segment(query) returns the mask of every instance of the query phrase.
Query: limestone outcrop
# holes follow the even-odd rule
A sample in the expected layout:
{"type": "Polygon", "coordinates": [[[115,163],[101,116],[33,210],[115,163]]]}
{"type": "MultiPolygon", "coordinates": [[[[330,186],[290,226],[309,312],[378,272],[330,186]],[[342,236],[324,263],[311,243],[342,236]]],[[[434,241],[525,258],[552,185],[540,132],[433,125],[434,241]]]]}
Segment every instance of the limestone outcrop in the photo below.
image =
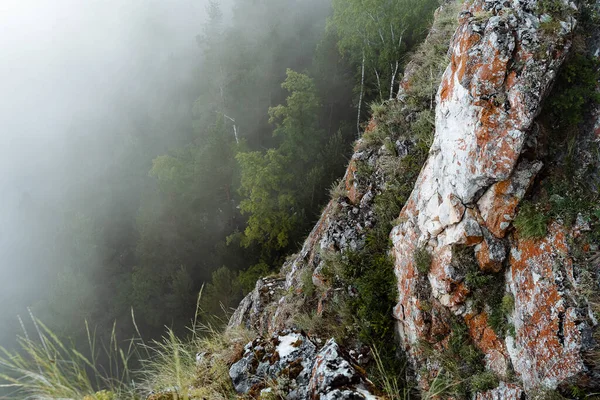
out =
{"type": "MultiPolygon", "coordinates": [[[[428,156],[389,236],[399,298],[393,312],[400,347],[406,355],[419,388],[424,391],[434,388],[451,370],[446,353],[462,362],[480,362],[481,387],[472,382],[467,391],[477,400],[543,398],[542,392],[573,387],[592,389],[600,387],[599,359],[590,360],[590,354],[598,354],[597,316],[586,293],[600,291],[599,277],[582,268],[582,258],[597,271],[600,267],[598,243],[582,243],[584,256],[575,256],[575,244],[589,228],[589,218],[579,216],[575,225],[555,217],[538,238],[519,234],[514,223],[524,200],[540,182],[549,165],[538,147],[543,133],[536,120],[572,47],[577,22],[577,6],[567,0],[470,0],[462,6],[454,35],[449,42],[448,60],[435,96],[428,108],[415,110],[410,99],[415,77],[424,72],[421,63],[408,63],[393,110],[402,126],[409,126],[422,113],[433,112],[435,132],[428,156]]],[[[315,312],[322,314],[334,290],[325,271],[327,254],[360,251],[365,245],[369,229],[378,224],[375,199],[387,188],[392,163],[411,157],[420,139],[389,129],[384,142],[371,147],[364,143],[384,123],[374,115],[362,139],[358,141],[343,180],[298,254],[287,259],[278,278],[261,280],[244,300],[230,321],[230,327],[244,325],[268,337],[292,326],[307,276],[320,291],[315,312]]],[[[367,381],[354,370],[335,342],[330,341],[320,350],[302,333],[295,332],[305,361],[292,361],[298,368],[295,391],[289,398],[345,398],[342,394],[371,390],[367,381]],[[341,375],[340,381],[352,384],[332,390],[331,377],[341,375]]],[[[573,147],[590,182],[599,182],[600,107],[586,117],[586,135],[573,147]]],[[[236,388],[245,394],[256,382],[244,374],[242,364],[262,369],[254,375],[271,378],[287,368],[278,360],[264,368],[252,357],[267,345],[257,342],[249,345],[243,358],[231,369],[236,388]]],[[[587,40],[588,52],[600,57],[600,29],[587,40]]],[[[441,31],[437,24],[424,44],[435,40],[441,31]]]]}
{"type": "Polygon", "coordinates": [[[356,362],[341,350],[333,338],[320,348],[304,333],[290,330],[275,333],[269,340],[259,338],[247,344],[241,359],[231,366],[230,373],[235,389],[240,393],[259,397],[271,392],[275,396],[289,400],[301,400],[305,399],[318,400],[334,399],[339,400],[372,400],[381,398],[375,394],[373,386],[364,375],[353,366],[356,362]]]}

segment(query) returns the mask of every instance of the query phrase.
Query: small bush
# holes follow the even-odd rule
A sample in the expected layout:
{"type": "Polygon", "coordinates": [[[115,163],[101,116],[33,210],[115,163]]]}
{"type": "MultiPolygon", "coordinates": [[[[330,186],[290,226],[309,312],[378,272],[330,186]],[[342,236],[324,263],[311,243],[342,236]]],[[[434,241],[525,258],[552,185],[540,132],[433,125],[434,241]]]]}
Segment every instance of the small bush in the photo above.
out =
{"type": "Polygon", "coordinates": [[[344,180],[340,179],[334,182],[333,182],[331,186],[329,191],[330,197],[332,200],[336,201],[347,196],[347,192],[346,190],[344,180]]]}
{"type": "Polygon", "coordinates": [[[459,270],[467,272],[467,271],[471,271],[478,270],[478,263],[475,257],[474,250],[474,246],[458,245],[454,245],[452,248],[452,260],[451,262],[452,266],[459,270]]]}
{"type": "Polygon", "coordinates": [[[373,102],[370,106],[371,114],[373,118],[378,119],[384,117],[387,112],[389,108],[386,102],[382,103],[373,102]]]}
{"type": "Polygon", "coordinates": [[[359,150],[364,150],[368,149],[377,148],[383,145],[385,138],[389,135],[383,127],[378,125],[376,128],[371,131],[367,132],[362,136],[361,145],[359,150]]]}
{"type": "Polygon", "coordinates": [[[432,393],[439,395],[453,396],[457,398],[468,398],[480,387],[485,387],[493,383],[490,374],[484,370],[484,354],[475,347],[470,338],[466,324],[460,317],[455,317],[451,322],[451,333],[448,339],[446,350],[441,352],[434,350],[429,343],[421,343],[421,348],[423,352],[439,363],[441,370],[437,378],[430,385],[435,388],[432,393]]]}
{"type": "Polygon", "coordinates": [[[547,230],[548,218],[547,214],[537,209],[537,208],[533,203],[526,201],[521,206],[517,216],[514,221],[514,225],[518,232],[521,238],[527,239],[532,238],[544,238],[547,234],[547,230]]]}
{"type": "Polygon", "coordinates": [[[459,245],[452,246],[452,259],[451,263],[457,270],[462,272],[465,277],[464,282],[471,291],[475,292],[486,287],[495,279],[494,275],[487,274],[480,270],[479,265],[476,259],[473,246],[459,245]]]}
{"type": "Polygon", "coordinates": [[[582,122],[586,114],[585,110],[590,103],[596,103],[600,102],[600,95],[596,89],[598,80],[600,79],[600,61],[592,55],[587,53],[577,52],[566,62],[557,79],[556,86],[549,100],[552,112],[559,124],[563,127],[577,125],[582,122]]]}
{"type": "Polygon", "coordinates": [[[431,266],[432,258],[431,254],[427,250],[424,246],[416,250],[414,258],[415,265],[418,271],[423,274],[428,274],[431,266]]]}
{"type": "Polygon", "coordinates": [[[469,289],[474,290],[485,288],[487,286],[494,280],[494,276],[485,274],[479,270],[472,270],[467,272],[465,279],[466,284],[469,289]]]}

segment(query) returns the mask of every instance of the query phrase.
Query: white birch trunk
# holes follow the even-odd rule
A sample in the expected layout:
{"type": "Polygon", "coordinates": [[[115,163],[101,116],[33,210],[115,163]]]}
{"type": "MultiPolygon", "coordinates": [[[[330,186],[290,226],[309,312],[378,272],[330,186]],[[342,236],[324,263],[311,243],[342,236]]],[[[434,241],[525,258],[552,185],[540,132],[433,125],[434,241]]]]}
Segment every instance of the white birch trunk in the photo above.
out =
{"type": "Polygon", "coordinates": [[[364,88],[365,65],[365,54],[363,49],[362,67],[361,70],[361,84],[357,116],[357,138],[360,138],[360,119],[363,96],[364,88]]]}

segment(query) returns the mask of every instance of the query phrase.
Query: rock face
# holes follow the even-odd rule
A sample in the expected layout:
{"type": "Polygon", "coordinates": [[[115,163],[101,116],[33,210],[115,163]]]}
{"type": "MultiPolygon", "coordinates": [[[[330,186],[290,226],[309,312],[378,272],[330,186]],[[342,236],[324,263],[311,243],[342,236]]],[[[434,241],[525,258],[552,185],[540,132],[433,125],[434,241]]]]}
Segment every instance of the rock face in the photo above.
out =
{"type": "MultiPolygon", "coordinates": [[[[494,374],[494,386],[471,392],[476,400],[523,399],[539,391],[563,388],[585,382],[584,386],[600,386],[600,376],[585,354],[597,345],[592,337],[598,323],[580,295],[582,285],[577,263],[572,259],[570,246],[586,222],[571,228],[557,220],[550,225],[546,237],[535,239],[521,238],[512,227],[521,202],[538,178],[544,166],[534,150],[537,135],[536,120],[556,76],[571,47],[575,25],[575,5],[565,0],[552,0],[560,13],[549,15],[547,0],[473,0],[465,2],[449,51],[449,61],[435,99],[435,134],[428,158],[390,235],[399,299],[394,310],[400,345],[407,355],[421,389],[428,390],[444,366],[425,347],[439,355],[448,350],[459,326],[481,355],[485,370],[494,374]],[[493,296],[501,298],[502,316],[489,304],[493,296]],[[425,269],[416,261],[424,251],[432,257],[425,269]],[[494,277],[489,290],[477,286],[477,280],[494,277]]],[[[287,376],[286,398],[337,399],[371,399],[370,385],[332,340],[320,349],[304,334],[288,330],[296,310],[293,293],[300,293],[307,273],[316,287],[328,287],[322,270],[324,253],[361,249],[365,243],[366,231],[376,223],[374,199],[386,186],[386,174],[379,168],[389,149],[363,147],[360,140],[339,188],[343,192],[332,199],[299,252],[283,265],[280,278],[260,280],[231,318],[230,327],[244,325],[271,339],[258,339],[247,346],[243,357],[229,371],[238,392],[245,393],[264,389],[264,380],[287,376]],[[372,169],[366,180],[359,170],[359,163],[372,169]]],[[[593,114],[583,154],[592,179],[600,183],[600,162],[592,156],[600,139],[600,108],[593,114]]],[[[408,64],[397,101],[403,105],[413,74],[419,74],[419,66],[408,64]]],[[[416,143],[405,138],[391,143],[398,158],[406,157],[416,143]]],[[[588,46],[600,57],[600,28],[588,46]]],[[[374,118],[367,128],[367,133],[378,127],[374,118]]],[[[318,303],[318,313],[324,308],[323,298],[318,303]]]]}
{"type": "Polygon", "coordinates": [[[573,264],[568,255],[567,234],[560,225],[555,224],[550,227],[549,235],[541,240],[517,240],[511,249],[510,268],[507,273],[507,282],[509,290],[514,296],[515,306],[512,317],[515,326],[516,336],[507,338],[508,349],[515,371],[521,378],[526,389],[541,387],[555,388],[561,383],[585,370],[584,361],[582,356],[583,338],[590,330],[587,324],[586,310],[577,307],[572,299],[574,295],[570,289],[577,286],[573,272],[573,264]]]}
{"type": "Polygon", "coordinates": [[[318,352],[315,344],[303,333],[287,330],[275,334],[268,340],[259,338],[247,344],[241,359],[232,365],[229,372],[236,390],[240,393],[255,396],[261,393],[272,392],[289,400],[370,400],[380,398],[372,392],[372,384],[355,369],[349,356],[345,355],[333,339],[329,340],[318,352]]]}
{"type": "MultiPolygon", "coordinates": [[[[439,333],[452,334],[434,312],[424,310],[421,304],[424,299],[433,303],[433,310],[445,309],[460,317],[468,327],[471,339],[484,354],[487,368],[504,378],[512,367],[524,389],[554,388],[566,382],[574,382],[585,373],[583,335],[592,323],[580,310],[570,305],[567,287],[577,285],[572,281],[565,234],[560,226],[554,226],[547,239],[535,242],[509,238],[507,234],[520,202],[542,167],[542,162],[522,158],[526,142],[545,97],[570,47],[569,36],[576,23],[570,11],[561,15],[560,28],[550,32],[542,28],[545,19],[538,1],[503,2],[477,0],[467,4],[451,46],[451,62],[446,71],[437,96],[435,139],[412,194],[391,234],[399,294],[399,300],[395,310],[401,341],[416,370],[421,366],[435,364],[420,348],[422,342],[433,344],[441,352],[446,346],[439,333]],[[473,247],[480,271],[500,272],[508,261],[507,285],[515,300],[513,318],[515,334],[500,339],[507,332],[496,332],[489,326],[487,313],[473,306],[473,287],[465,280],[465,273],[458,268],[454,249],[460,247],[473,247]],[[426,277],[432,293],[423,290],[423,277],[415,265],[415,256],[421,248],[432,254],[432,263],[426,277]]],[[[481,395],[477,398],[518,398],[521,389],[510,389],[512,395],[504,394],[508,389],[504,388],[481,395]]],[[[426,389],[436,372],[432,369],[419,380],[426,389]]],[[[573,4],[564,3],[565,9],[573,10],[573,4]]]]}
{"type": "Polygon", "coordinates": [[[229,327],[240,326],[260,332],[264,332],[271,323],[269,309],[273,307],[273,302],[280,298],[285,287],[285,279],[281,278],[265,278],[258,280],[254,290],[244,298],[230,319],[229,323],[229,327]]]}
{"type": "MultiPolygon", "coordinates": [[[[268,336],[277,331],[288,327],[295,313],[294,294],[301,291],[303,274],[310,274],[315,285],[321,287],[326,285],[322,272],[324,252],[335,252],[354,251],[364,246],[367,229],[372,227],[377,223],[374,211],[374,199],[376,194],[381,192],[386,182],[384,173],[377,165],[378,161],[387,157],[385,148],[357,150],[351,160],[345,176],[341,183],[344,194],[331,200],[323,212],[320,218],[304,243],[301,251],[290,257],[282,267],[280,277],[259,280],[254,290],[244,298],[229,321],[229,328],[242,325],[268,336]],[[356,162],[361,162],[373,167],[373,171],[368,180],[358,174],[356,168],[356,162]]],[[[397,143],[398,155],[393,157],[396,161],[407,156],[409,151],[414,145],[410,140],[404,140],[397,143]]]]}
{"type": "Polygon", "coordinates": [[[522,389],[517,386],[513,384],[509,384],[501,383],[498,387],[492,390],[487,391],[483,392],[477,394],[475,400],[520,400],[525,397],[525,393],[522,389]]]}

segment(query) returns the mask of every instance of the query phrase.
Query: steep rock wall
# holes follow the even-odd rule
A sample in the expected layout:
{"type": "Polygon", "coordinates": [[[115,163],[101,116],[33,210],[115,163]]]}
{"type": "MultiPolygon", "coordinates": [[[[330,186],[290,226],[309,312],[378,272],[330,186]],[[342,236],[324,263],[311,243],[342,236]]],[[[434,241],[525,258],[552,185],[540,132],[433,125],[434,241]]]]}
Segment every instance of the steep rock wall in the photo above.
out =
{"type": "Polygon", "coordinates": [[[520,201],[543,166],[539,161],[522,157],[536,117],[571,44],[570,38],[575,26],[574,4],[563,3],[558,27],[550,31],[544,24],[550,17],[544,13],[542,1],[475,1],[467,4],[451,46],[451,60],[439,89],[437,99],[435,139],[425,166],[391,236],[400,298],[395,310],[401,341],[420,377],[422,387],[427,388],[443,367],[440,361],[423,350],[424,342],[443,354],[453,333],[448,320],[448,311],[457,316],[467,325],[470,338],[484,355],[487,368],[505,380],[514,372],[523,388],[528,391],[541,388],[552,389],[566,382],[576,382],[586,374],[584,353],[588,345],[584,339],[594,322],[571,299],[577,287],[568,255],[566,231],[559,224],[553,225],[548,237],[540,241],[524,240],[507,235],[520,201]],[[497,272],[506,269],[507,289],[514,299],[514,331],[495,332],[489,324],[489,306],[479,307],[474,298],[475,284],[468,282],[468,272],[458,249],[472,249],[481,272],[497,272]],[[432,261],[427,274],[419,272],[416,259],[421,251],[431,253],[432,261]]]}
{"type": "MultiPolygon", "coordinates": [[[[259,280],[254,290],[245,297],[229,321],[229,328],[242,325],[255,330],[262,334],[269,335],[289,325],[297,307],[293,304],[295,295],[302,291],[302,275],[308,273],[312,274],[312,281],[319,287],[327,286],[322,273],[324,263],[323,254],[327,252],[341,253],[359,250],[364,247],[367,231],[378,223],[374,210],[376,196],[384,191],[388,180],[386,166],[396,164],[401,160],[414,154],[415,139],[411,134],[394,127],[391,136],[395,154],[391,155],[384,145],[367,146],[365,137],[358,140],[344,176],[337,189],[342,193],[332,197],[298,253],[290,256],[281,268],[280,277],[259,280]],[[373,170],[368,176],[363,176],[358,169],[359,164],[366,165],[373,170]]],[[[447,62],[446,57],[433,63],[438,65],[425,65],[423,60],[413,60],[407,65],[402,79],[399,84],[399,118],[409,120],[415,118],[416,111],[421,111],[422,107],[412,110],[402,105],[403,99],[411,93],[412,87],[422,81],[422,74],[438,84],[447,62]],[[431,77],[436,69],[440,69],[439,76],[431,77]]],[[[434,53],[446,54],[456,23],[456,16],[459,8],[454,0],[450,0],[437,10],[432,28],[422,47],[428,51],[428,47],[440,47],[434,53]]],[[[364,136],[369,135],[377,129],[379,122],[374,117],[365,129],[364,136]]]]}
{"type": "MultiPolygon", "coordinates": [[[[583,382],[589,387],[599,384],[585,353],[596,345],[591,338],[596,322],[579,299],[578,267],[571,257],[569,243],[580,227],[566,227],[554,221],[545,239],[520,239],[511,227],[520,203],[544,166],[531,147],[536,139],[535,119],[570,48],[575,23],[575,5],[559,0],[561,15],[548,15],[544,0],[474,0],[465,4],[459,16],[459,25],[450,43],[449,60],[435,99],[435,136],[427,160],[391,234],[399,297],[394,311],[401,345],[408,356],[421,388],[427,390],[446,367],[436,355],[446,353],[460,322],[472,344],[482,353],[484,366],[501,380],[497,388],[476,393],[476,399],[521,399],[528,393],[583,382]],[[496,279],[486,283],[511,304],[504,324],[493,324],[494,313],[485,297],[487,288],[477,288],[468,274],[496,279]],[[427,272],[420,271],[417,260],[424,250],[432,257],[427,272]],[[479,273],[468,270],[465,259],[472,259],[479,273]]],[[[324,253],[360,250],[364,246],[367,231],[377,223],[374,199],[385,189],[387,177],[384,166],[391,160],[409,157],[415,146],[414,137],[393,133],[394,158],[385,147],[365,147],[363,138],[358,142],[339,190],[344,193],[331,200],[298,254],[289,257],[277,278],[260,279],[255,289],[242,302],[229,322],[231,327],[243,325],[267,336],[293,325],[305,274],[310,274],[313,284],[324,289],[316,310],[319,314],[327,307],[328,283],[323,275],[324,253]],[[359,165],[368,165],[373,171],[366,177],[359,173],[359,165]]],[[[403,113],[415,77],[424,72],[423,65],[413,62],[407,66],[397,99],[403,113]]],[[[596,113],[586,150],[600,139],[600,109],[596,113]]],[[[380,122],[374,116],[365,133],[374,132],[380,122]]],[[[437,23],[427,39],[433,41],[441,29],[437,23]]],[[[414,119],[414,112],[408,111],[401,118],[414,119]]]]}

